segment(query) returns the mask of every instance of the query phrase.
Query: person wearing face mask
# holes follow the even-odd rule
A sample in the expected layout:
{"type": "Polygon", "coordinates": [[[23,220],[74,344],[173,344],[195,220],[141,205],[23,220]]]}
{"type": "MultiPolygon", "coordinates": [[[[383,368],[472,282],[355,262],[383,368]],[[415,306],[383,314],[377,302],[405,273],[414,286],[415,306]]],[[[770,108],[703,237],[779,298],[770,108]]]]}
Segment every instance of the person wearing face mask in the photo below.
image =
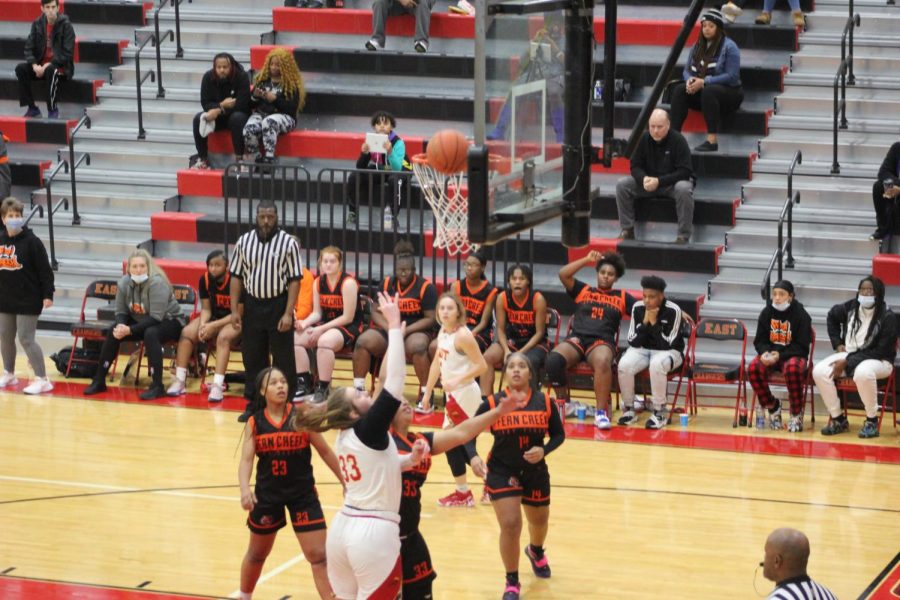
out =
{"type": "Polygon", "coordinates": [[[136,248],[127,259],[127,273],[118,281],[116,297],[116,323],[103,342],[99,359],[99,366],[91,384],[84,389],[83,395],[93,395],[107,391],[106,376],[122,341],[143,341],[152,380],[150,387],[139,395],[140,400],[151,400],[163,397],[167,394],[162,382],[163,368],[162,343],[178,340],[186,320],[174,296],[171,283],[146,250],[136,248]]]}
{"type": "Polygon", "coordinates": [[[787,431],[802,432],[802,417],[807,364],[811,339],[811,317],[800,302],[796,301],[793,284],[789,281],[780,279],[772,288],[771,300],[761,312],[759,316],[754,343],[758,356],[753,359],[748,368],[748,378],[761,407],[768,410],[770,429],[782,430],[781,401],[772,395],[768,381],[769,372],[780,371],[784,376],[790,403],[790,418],[787,431]]]}
{"type": "Polygon", "coordinates": [[[26,225],[23,216],[24,206],[19,200],[10,197],[5,199],[0,206],[0,213],[4,226],[0,234],[0,292],[0,348],[2,352],[3,372],[0,376],[0,389],[16,385],[15,366],[17,336],[35,372],[35,378],[23,391],[27,394],[38,394],[51,391],[53,387],[47,376],[42,350],[35,340],[35,333],[39,316],[43,310],[53,306],[54,276],[44,245],[26,225]]]}
{"type": "Polygon", "coordinates": [[[895,316],[885,302],[885,286],[881,280],[870,275],[859,281],[857,296],[853,299],[833,306],[827,316],[827,327],[829,338],[836,353],[829,356],[817,364],[813,371],[813,378],[832,420],[820,432],[827,436],[849,431],[849,424],[842,410],[834,380],[843,376],[852,377],[866,412],[866,420],[859,434],[859,438],[873,438],[879,436],[877,410],[877,381],[889,377],[896,354],[897,329],[895,316]]]}

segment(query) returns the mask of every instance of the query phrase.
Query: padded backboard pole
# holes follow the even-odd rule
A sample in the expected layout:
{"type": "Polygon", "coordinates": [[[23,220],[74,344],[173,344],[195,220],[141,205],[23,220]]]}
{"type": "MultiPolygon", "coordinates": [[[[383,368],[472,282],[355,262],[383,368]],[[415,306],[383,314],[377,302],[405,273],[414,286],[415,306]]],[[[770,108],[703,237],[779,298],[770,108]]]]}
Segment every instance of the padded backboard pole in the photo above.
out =
{"type": "Polygon", "coordinates": [[[591,120],[593,56],[593,0],[577,0],[565,12],[566,51],[565,56],[565,102],[562,188],[563,192],[563,204],[561,241],[565,247],[581,247],[587,245],[589,240],[591,201],[590,187],[591,147],[591,120]]]}
{"type": "Polygon", "coordinates": [[[602,164],[608,168],[612,165],[613,152],[615,101],[615,73],[617,61],[616,51],[617,43],[617,0],[611,0],[605,4],[604,70],[604,80],[602,97],[603,109],[603,141],[602,164]]]}
{"type": "Polygon", "coordinates": [[[487,0],[474,0],[475,11],[474,66],[474,142],[476,146],[483,146],[485,141],[486,103],[477,101],[486,97],[486,53],[485,45],[486,33],[490,17],[487,13],[487,0]]]}

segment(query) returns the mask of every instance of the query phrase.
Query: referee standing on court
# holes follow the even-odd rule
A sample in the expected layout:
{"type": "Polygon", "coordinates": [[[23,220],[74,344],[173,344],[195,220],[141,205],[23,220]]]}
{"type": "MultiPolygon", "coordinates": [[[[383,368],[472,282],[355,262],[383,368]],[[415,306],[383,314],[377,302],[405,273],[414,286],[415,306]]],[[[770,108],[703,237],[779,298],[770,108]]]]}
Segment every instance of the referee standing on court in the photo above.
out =
{"type": "Polygon", "coordinates": [[[255,229],[240,236],[234,249],[230,265],[231,281],[230,288],[232,325],[242,333],[242,354],[245,371],[245,398],[249,401],[245,410],[237,419],[244,423],[256,409],[254,382],[259,372],[268,366],[270,352],[275,366],[284,373],[290,387],[288,398],[293,397],[296,380],[296,372],[293,344],[293,309],[297,299],[302,271],[302,259],[299,245],[293,237],[278,227],[277,206],[270,200],[261,200],[257,207],[255,229]],[[243,318],[238,309],[242,294],[245,290],[243,318]]]}

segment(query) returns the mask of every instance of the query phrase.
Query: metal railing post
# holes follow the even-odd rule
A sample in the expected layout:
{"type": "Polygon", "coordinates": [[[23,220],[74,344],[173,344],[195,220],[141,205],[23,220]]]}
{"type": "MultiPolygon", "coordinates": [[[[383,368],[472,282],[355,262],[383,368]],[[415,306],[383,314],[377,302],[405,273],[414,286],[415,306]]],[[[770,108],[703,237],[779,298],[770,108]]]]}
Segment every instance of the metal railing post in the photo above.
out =
{"type": "Polygon", "coordinates": [[[74,142],[75,134],[84,126],[91,129],[91,120],[85,108],[83,116],[69,134],[69,162],[71,166],[70,175],[73,218],[72,225],[80,225],[81,221],[77,206],[77,198],[76,169],[83,161],[90,165],[90,153],[85,153],[76,163],[75,158],[74,142]]]}
{"type": "Polygon", "coordinates": [[[175,12],[176,57],[180,59],[183,58],[184,52],[181,42],[180,23],[180,13],[179,8],[182,0],[172,0],[175,12]]]}

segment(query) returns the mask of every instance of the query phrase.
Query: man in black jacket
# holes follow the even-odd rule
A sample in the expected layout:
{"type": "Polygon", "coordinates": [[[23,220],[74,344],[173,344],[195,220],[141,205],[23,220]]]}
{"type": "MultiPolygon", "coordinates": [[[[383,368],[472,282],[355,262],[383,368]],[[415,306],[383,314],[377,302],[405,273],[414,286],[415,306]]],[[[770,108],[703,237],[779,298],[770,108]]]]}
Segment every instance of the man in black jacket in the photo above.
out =
{"type": "Polygon", "coordinates": [[[632,309],[628,338],[629,347],[621,358],[618,365],[618,378],[622,399],[625,409],[623,414],[618,421],[618,425],[630,425],[638,421],[635,409],[639,407],[635,397],[635,376],[645,369],[649,369],[653,413],[646,423],[647,429],[662,429],[669,421],[666,413],[668,374],[679,367],[683,361],[684,344],[682,311],[679,306],[665,297],[666,282],[661,278],[653,275],[643,277],[640,282],[643,289],[643,299],[635,303],[632,309]]]}
{"type": "Polygon", "coordinates": [[[214,57],[213,68],[205,73],[201,83],[200,98],[203,111],[196,114],[193,123],[193,132],[198,158],[192,168],[197,169],[209,169],[207,136],[213,131],[227,128],[231,134],[235,162],[242,160],[244,149],[243,129],[248,119],[250,111],[250,85],[249,76],[240,64],[229,53],[219,53],[214,57]]]}
{"type": "Polygon", "coordinates": [[[60,80],[72,78],[74,71],[75,32],[67,16],[59,14],[59,5],[57,0],[41,0],[42,15],[32,23],[30,32],[25,45],[25,62],[17,65],[15,71],[19,86],[19,98],[20,106],[27,106],[26,118],[41,117],[41,110],[35,105],[31,87],[31,80],[44,79],[48,81],[47,105],[49,118],[58,118],[57,99],[60,80]]]}
{"type": "Polygon", "coordinates": [[[679,132],[670,129],[669,113],[662,109],[655,109],[651,115],[648,124],[649,132],[642,137],[631,161],[631,175],[619,180],[616,187],[616,200],[621,230],[618,239],[634,239],[635,203],[638,198],[667,197],[675,200],[678,225],[678,231],[675,244],[687,244],[692,233],[693,209],[694,205],[693,194],[691,151],[685,139],[679,132]]]}
{"type": "Polygon", "coordinates": [[[887,236],[894,228],[898,210],[897,206],[900,196],[900,142],[896,142],[890,148],[879,169],[877,179],[873,186],[873,203],[876,214],[876,229],[869,239],[880,240],[887,236]]]}

